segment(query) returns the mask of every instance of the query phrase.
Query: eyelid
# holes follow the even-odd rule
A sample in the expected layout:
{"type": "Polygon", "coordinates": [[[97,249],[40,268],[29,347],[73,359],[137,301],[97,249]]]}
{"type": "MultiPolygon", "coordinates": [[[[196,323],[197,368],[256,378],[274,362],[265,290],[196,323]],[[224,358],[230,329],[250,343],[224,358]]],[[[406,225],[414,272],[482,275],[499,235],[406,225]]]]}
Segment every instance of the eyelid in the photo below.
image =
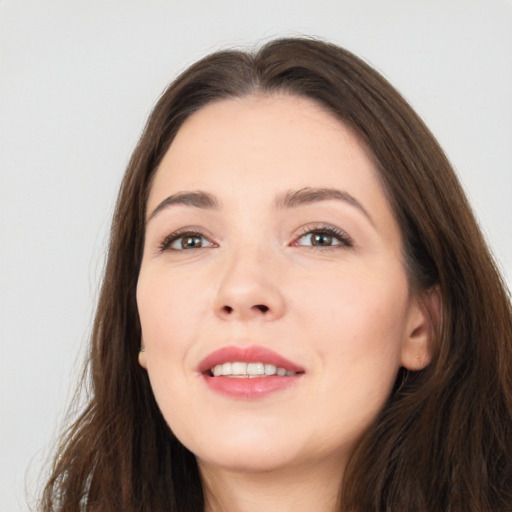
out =
{"type": "Polygon", "coordinates": [[[209,248],[218,246],[213,240],[211,236],[205,233],[202,229],[192,226],[187,226],[176,230],[165,236],[158,244],[158,249],[160,253],[162,253],[168,250],[176,251],[187,250],[192,250],[190,249],[171,249],[170,247],[173,243],[181,238],[188,236],[193,237],[200,237],[206,239],[211,245],[205,247],[195,248],[198,249],[209,248]]]}
{"type": "MultiPolygon", "coordinates": [[[[338,227],[325,223],[313,223],[302,226],[298,231],[290,245],[295,246],[311,247],[316,250],[327,250],[344,249],[353,247],[354,243],[352,237],[345,231],[338,227]],[[309,234],[322,233],[332,236],[341,243],[330,246],[313,246],[301,245],[298,243],[301,238],[309,234]]],[[[170,249],[171,244],[183,237],[190,236],[202,237],[208,241],[211,245],[204,247],[200,247],[195,249],[202,249],[219,247],[210,234],[206,233],[204,229],[196,226],[185,226],[174,231],[164,236],[158,244],[158,252],[162,253],[168,250],[178,251],[185,250],[191,250],[195,248],[185,249],[170,249]]]]}
{"type": "Polygon", "coordinates": [[[316,233],[322,233],[327,234],[337,239],[341,243],[331,246],[308,246],[304,245],[303,247],[311,247],[316,250],[330,250],[351,248],[354,244],[352,237],[345,231],[338,227],[324,223],[316,223],[303,226],[300,228],[291,245],[294,246],[299,246],[298,241],[303,237],[309,234],[316,233]]]}

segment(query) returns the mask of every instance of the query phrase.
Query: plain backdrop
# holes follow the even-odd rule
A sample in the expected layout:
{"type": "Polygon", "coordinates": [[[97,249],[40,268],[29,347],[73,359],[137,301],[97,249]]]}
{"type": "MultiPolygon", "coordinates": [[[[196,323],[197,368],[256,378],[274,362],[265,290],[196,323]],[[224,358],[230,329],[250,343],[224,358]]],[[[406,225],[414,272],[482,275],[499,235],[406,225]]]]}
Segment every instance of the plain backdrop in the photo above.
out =
{"type": "Polygon", "coordinates": [[[255,46],[276,36],[308,34],[326,38],[355,52],[381,71],[404,95],[432,129],[457,170],[499,264],[510,286],[512,273],[512,0],[270,0],[247,1],[141,0],[0,0],[0,288],[1,292],[0,457],[0,511],[28,511],[27,502],[40,485],[43,468],[79,374],[82,353],[86,344],[102,271],[110,217],[120,178],[150,109],[166,85],[189,64],[205,54],[221,48],[255,46]]]}

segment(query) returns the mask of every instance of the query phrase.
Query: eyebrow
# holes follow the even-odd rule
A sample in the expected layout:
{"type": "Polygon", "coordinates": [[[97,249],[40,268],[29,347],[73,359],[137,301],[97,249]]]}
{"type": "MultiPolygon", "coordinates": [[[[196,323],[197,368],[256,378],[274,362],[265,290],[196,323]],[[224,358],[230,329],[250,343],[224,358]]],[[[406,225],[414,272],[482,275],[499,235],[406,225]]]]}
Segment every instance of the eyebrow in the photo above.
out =
{"type": "Polygon", "coordinates": [[[170,195],[160,203],[158,205],[149,216],[146,221],[146,224],[160,212],[165,209],[173,205],[178,205],[189,206],[204,209],[220,209],[220,204],[216,197],[206,192],[198,191],[192,192],[180,192],[170,195]]]}
{"type": "Polygon", "coordinates": [[[277,197],[274,204],[276,208],[281,209],[294,208],[313,203],[332,200],[341,201],[346,203],[358,209],[369,221],[375,228],[375,224],[371,216],[361,203],[348,192],[332,188],[312,188],[308,187],[295,191],[289,191],[277,197]]]}
{"type": "MultiPolygon", "coordinates": [[[[357,199],[347,192],[332,188],[315,188],[308,187],[294,191],[288,191],[278,196],[274,202],[275,209],[291,209],[319,202],[332,200],[341,201],[354,207],[360,211],[370,222],[375,227],[374,221],[368,212],[364,207],[357,199]]],[[[169,207],[175,205],[189,206],[202,209],[211,209],[216,210],[220,209],[220,201],[213,195],[209,193],[201,191],[194,191],[192,192],[179,192],[171,195],[164,199],[152,212],[146,220],[146,224],[160,212],[169,207]]]]}

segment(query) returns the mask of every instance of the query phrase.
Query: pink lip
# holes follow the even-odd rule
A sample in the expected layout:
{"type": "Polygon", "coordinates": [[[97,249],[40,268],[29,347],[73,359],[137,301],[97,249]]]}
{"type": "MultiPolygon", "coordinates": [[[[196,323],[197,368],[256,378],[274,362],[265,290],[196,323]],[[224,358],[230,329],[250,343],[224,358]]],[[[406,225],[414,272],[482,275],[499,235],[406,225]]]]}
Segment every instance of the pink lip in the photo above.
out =
{"type": "Polygon", "coordinates": [[[215,392],[235,398],[252,399],[261,398],[275,392],[283,390],[297,383],[304,376],[304,369],[273,351],[267,348],[259,346],[240,347],[232,346],[227,346],[213,352],[200,362],[198,369],[210,389],[215,392]],[[218,364],[226,362],[261,362],[265,364],[271,364],[289,371],[299,372],[295,375],[282,377],[276,375],[264,377],[246,378],[212,377],[209,370],[218,364]]]}
{"type": "Polygon", "coordinates": [[[229,362],[261,362],[265,364],[272,364],[278,367],[282,367],[289,371],[298,372],[304,372],[304,369],[273,351],[267,348],[260,346],[253,345],[246,347],[227,346],[213,352],[200,362],[198,369],[201,373],[206,372],[218,364],[229,362]]]}

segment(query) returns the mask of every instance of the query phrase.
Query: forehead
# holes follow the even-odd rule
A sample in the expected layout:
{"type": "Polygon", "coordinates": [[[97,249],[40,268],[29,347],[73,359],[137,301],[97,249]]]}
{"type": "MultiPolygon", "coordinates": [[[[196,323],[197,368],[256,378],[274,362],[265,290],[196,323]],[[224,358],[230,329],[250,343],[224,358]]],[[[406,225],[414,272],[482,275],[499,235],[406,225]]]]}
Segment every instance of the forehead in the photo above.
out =
{"type": "Polygon", "coordinates": [[[189,117],[180,129],[157,170],[150,197],[164,181],[167,187],[197,188],[198,180],[215,186],[226,180],[233,182],[254,180],[254,186],[265,181],[266,188],[282,186],[286,188],[288,182],[304,186],[339,186],[342,173],[346,178],[351,170],[362,188],[379,186],[376,169],[368,152],[351,130],[318,103],[306,98],[288,95],[254,96],[218,101],[207,105],[189,117]]]}

